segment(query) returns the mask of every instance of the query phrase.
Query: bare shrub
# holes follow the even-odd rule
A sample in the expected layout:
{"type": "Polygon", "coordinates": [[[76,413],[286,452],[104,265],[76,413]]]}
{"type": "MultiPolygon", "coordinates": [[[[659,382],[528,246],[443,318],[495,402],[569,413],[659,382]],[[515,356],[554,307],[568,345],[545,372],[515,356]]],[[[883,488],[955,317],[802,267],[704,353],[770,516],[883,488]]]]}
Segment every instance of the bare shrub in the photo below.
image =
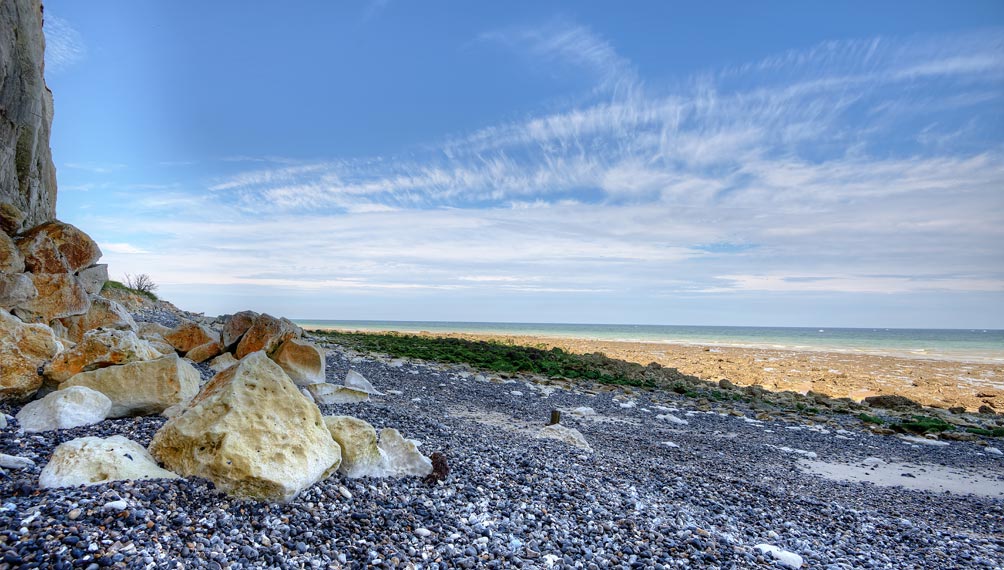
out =
{"type": "Polygon", "coordinates": [[[158,286],[148,274],[144,274],[134,275],[126,274],[125,277],[126,286],[132,289],[145,293],[152,293],[158,289],[158,286]]]}

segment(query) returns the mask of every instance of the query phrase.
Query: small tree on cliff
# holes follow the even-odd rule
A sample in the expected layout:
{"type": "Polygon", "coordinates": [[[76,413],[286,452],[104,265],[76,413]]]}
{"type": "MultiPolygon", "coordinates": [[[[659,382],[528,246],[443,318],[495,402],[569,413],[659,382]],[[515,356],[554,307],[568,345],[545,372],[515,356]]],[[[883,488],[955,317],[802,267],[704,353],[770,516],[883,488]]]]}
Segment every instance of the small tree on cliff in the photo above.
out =
{"type": "Polygon", "coordinates": [[[148,274],[141,274],[133,276],[129,274],[125,274],[125,279],[127,287],[144,293],[153,294],[158,288],[158,286],[148,274]]]}

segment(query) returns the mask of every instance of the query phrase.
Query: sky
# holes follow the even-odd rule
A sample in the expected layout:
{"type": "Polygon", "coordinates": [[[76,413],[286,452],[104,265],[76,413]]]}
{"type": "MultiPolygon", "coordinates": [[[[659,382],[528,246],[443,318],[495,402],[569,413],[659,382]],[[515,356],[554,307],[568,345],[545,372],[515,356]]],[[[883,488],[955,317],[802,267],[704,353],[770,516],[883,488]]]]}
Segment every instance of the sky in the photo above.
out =
{"type": "Polygon", "coordinates": [[[1004,328],[1004,2],[983,2],[455,2],[162,2],[53,0],[45,4],[46,78],[56,101],[51,145],[57,169],[59,218],[85,230],[100,244],[113,279],[145,272],[160,285],[159,295],[184,308],[213,315],[251,309],[299,319],[343,319],[851,327],[1004,328]]]}

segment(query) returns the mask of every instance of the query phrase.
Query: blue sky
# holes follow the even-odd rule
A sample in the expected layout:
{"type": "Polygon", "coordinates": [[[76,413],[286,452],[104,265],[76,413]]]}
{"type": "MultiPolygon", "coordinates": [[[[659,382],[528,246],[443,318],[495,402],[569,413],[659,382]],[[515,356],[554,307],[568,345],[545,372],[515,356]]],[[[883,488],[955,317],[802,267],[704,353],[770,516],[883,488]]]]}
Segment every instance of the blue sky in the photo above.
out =
{"type": "Polygon", "coordinates": [[[1004,5],[999,2],[730,2],[617,4],[576,2],[468,3],[382,1],[350,3],[126,2],[46,2],[47,80],[56,100],[52,143],[59,187],[58,216],[88,232],[100,243],[113,277],[147,272],[161,285],[160,294],[184,308],[214,314],[250,308],[296,318],[818,326],[1004,327],[1004,5]]]}

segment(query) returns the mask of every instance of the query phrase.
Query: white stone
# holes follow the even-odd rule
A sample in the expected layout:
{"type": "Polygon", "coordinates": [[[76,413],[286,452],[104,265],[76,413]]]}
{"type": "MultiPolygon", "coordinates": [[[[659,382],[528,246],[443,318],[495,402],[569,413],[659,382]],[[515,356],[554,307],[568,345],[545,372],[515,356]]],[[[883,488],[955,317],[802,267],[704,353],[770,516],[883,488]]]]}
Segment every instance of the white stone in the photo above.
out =
{"type": "Polygon", "coordinates": [[[123,500],[115,500],[104,504],[103,508],[107,510],[115,510],[119,511],[124,510],[128,507],[128,503],[123,500]]]}
{"type": "Polygon", "coordinates": [[[418,451],[419,441],[403,438],[398,430],[391,428],[384,428],[380,433],[380,440],[378,446],[384,458],[383,472],[387,476],[426,476],[432,472],[432,461],[418,451]]]}
{"type": "Polygon", "coordinates": [[[414,532],[417,536],[424,537],[422,538],[432,535],[432,533],[430,530],[423,527],[422,527],[415,529],[414,532]]]}
{"type": "Polygon", "coordinates": [[[325,383],[313,384],[304,387],[311,395],[316,403],[326,405],[364,402],[369,399],[369,393],[342,386],[325,383]]]}
{"type": "Polygon", "coordinates": [[[4,454],[0,454],[0,467],[11,469],[23,469],[31,467],[35,465],[34,461],[28,458],[4,454]]]}
{"type": "Polygon", "coordinates": [[[108,413],[111,418],[158,413],[170,417],[181,411],[199,391],[201,376],[191,363],[174,354],[152,360],[135,362],[79,373],[60,385],[60,390],[72,386],[85,386],[102,392],[112,400],[112,410],[108,413]]]}
{"type": "Polygon", "coordinates": [[[592,448],[585,439],[583,435],[577,429],[568,427],[560,424],[554,424],[543,427],[536,435],[537,438],[543,438],[554,439],[565,443],[591,452],[592,448]]]}
{"type": "Polygon", "coordinates": [[[780,565],[788,568],[797,569],[801,568],[804,559],[799,555],[795,553],[783,550],[776,546],[768,544],[757,544],[754,548],[758,549],[764,555],[777,561],[780,565]]]}
{"type": "Polygon", "coordinates": [[[354,370],[349,370],[346,376],[344,383],[345,387],[372,395],[383,395],[383,393],[375,389],[371,383],[362,375],[354,370]]]}
{"type": "Polygon", "coordinates": [[[593,408],[585,406],[581,406],[583,407],[578,407],[571,410],[569,412],[571,415],[584,417],[595,416],[596,412],[593,408]]]}
{"type": "Polygon", "coordinates": [[[25,432],[38,432],[62,429],[66,429],[98,423],[106,419],[112,407],[112,401],[105,394],[84,386],[74,386],[50,393],[43,398],[26,404],[16,416],[20,426],[25,432]]]}
{"type": "Polygon", "coordinates": [[[994,455],[1004,455],[1004,451],[1003,453],[999,448],[993,447],[986,447],[985,450],[987,452],[994,455]]]}
{"type": "Polygon", "coordinates": [[[665,420],[678,425],[687,425],[690,423],[686,420],[671,414],[661,414],[656,416],[657,419],[665,420]]]}
{"type": "Polygon", "coordinates": [[[129,480],[159,478],[179,478],[176,474],[159,467],[144,447],[124,437],[116,435],[107,438],[89,437],[80,438],[64,443],[57,447],[49,462],[42,471],[39,480],[39,486],[43,488],[69,487],[98,484],[116,480],[129,480]]]}

